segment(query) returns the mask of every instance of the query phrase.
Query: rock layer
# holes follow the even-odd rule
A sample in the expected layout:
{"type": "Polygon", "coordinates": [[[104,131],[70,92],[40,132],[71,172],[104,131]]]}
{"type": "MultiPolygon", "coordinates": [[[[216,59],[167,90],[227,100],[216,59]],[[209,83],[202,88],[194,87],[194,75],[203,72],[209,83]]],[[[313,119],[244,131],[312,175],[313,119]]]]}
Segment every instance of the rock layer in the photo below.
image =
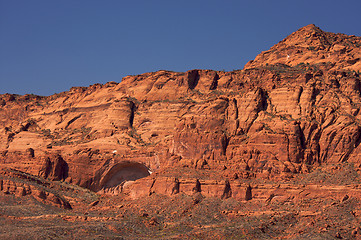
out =
{"type": "Polygon", "coordinates": [[[116,194],[130,188],[136,196],[136,192],[150,192],[165,188],[169,189],[160,192],[172,195],[181,191],[182,179],[199,179],[200,185],[189,186],[189,194],[195,188],[196,192],[215,191],[223,199],[237,194],[232,185],[234,179],[256,179],[287,180],[321,165],[350,162],[359,168],[361,164],[359,160],[361,136],[360,121],[361,94],[359,69],[361,38],[342,34],[326,33],[313,25],[309,25],[292,34],[269,50],[260,54],[242,70],[228,72],[196,69],[183,73],[161,71],[126,77],[119,83],[96,84],[89,87],[77,87],[65,92],[47,97],[28,95],[20,96],[8,94],[0,96],[1,167],[10,167],[51,180],[64,180],[92,190],[116,194]],[[203,182],[211,179],[221,184],[213,184],[215,190],[207,190],[203,182]],[[172,179],[171,188],[158,185],[164,177],[172,179]],[[152,185],[145,190],[137,189],[141,184],[152,185]]]}

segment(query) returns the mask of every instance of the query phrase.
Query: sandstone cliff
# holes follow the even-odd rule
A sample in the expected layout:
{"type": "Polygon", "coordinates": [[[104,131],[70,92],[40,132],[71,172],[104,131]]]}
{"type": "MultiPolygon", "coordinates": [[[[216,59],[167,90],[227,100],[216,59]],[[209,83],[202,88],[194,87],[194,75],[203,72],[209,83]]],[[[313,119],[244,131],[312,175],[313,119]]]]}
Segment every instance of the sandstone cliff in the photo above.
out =
{"type": "Polygon", "coordinates": [[[323,164],[349,162],[359,168],[361,164],[359,160],[361,136],[360,121],[361,94],[360,81],[360,54],[361,38],[342,34],[326,33],[311,24],[295,32],[269,50],[260,54],[242,70],[227,72],[207,70],[191,70],[184,73],[161,71],[126,77],[119,83],[96,84],[89,87],[74,87],[69,91],[47,97],[28,95],[20,96],[8,94],[0,95],[0,134],[1,166],[13,168],[52,180],[64,180],[95,191],[118,193],[128,188],[135,197],[155,191],[174,193],[173,188],[175,183],[181,191],[183,182],[191,181],[192,189],[198,182],[203,190],[210,180],[216,181],[213,185],[221,185],[214,195],[227,196],[237,195],[233,185],[241,186],[242,179],[289,179],[323,164]],[[224,186],[231,188],[225,193],[224,186]],[[137,184],[130,185],[138,179],[137,184]]]}
{"type": "Polygon", "coordinates": [[[232,238],[253,239],[360,239],[361,161],[361,130],[360,37],[324,32],[312,24],[296,31],[266,52],[262,52],[242,70],[229,72],[195,69],[183,73],[167,71],[161,71],[126,77],[119,83],[96,84],[88,87],[75,87],[66,92],[46,97],[31,95],[20,96],[9,94],[0,95],[0,215],[2,238],[43,238],[146,239],[228,239],[232,238]]]}

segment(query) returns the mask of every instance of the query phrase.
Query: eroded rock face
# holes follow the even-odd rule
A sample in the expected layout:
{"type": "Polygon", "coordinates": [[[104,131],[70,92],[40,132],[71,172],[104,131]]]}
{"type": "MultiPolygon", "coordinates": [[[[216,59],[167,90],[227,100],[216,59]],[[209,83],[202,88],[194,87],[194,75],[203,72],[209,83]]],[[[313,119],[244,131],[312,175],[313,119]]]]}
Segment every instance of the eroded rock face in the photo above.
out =
{"type": "Polygon", "coordinates": [[[244,68],[251,68],[263,65],[286,64],[290,66],[294,66],[305,63],[314,64],[322,64],[328,62],[336,64],[335,68],[340,69],[360,71],[361,69],[361,41],[360,37],[352,36],[348,36],[340,33],[336,34],[322,31],[321,29],[312,24],[310,24],[298,30],[274,46],[269,50],[261,53],[254,60],[249,62],[244,68]]]}
{"type": "Polygon", "coordinates": [[[150,175],[150,170],[143,164],[135,162],[130,162],[126,162],[112,163],[108,162],[98,171],[96,175],[92,180],[90,188],[95,191],[100,191],[106,193],[110,193],[114,194],[122,192],[124,186],[138,179],[146,177],[150,175]]]}
{"type": "Polygon", "coordinates": [[[42,186],[44,183],[39,180],[32,177],[23,173],[12,170],[2,170],[0,177],[0,189],[3,193],[8,194],[14,195],[17,197],[33,196],[35,199],[48,205],[50,205],[65,209],[72,209],[70,203],[63,197],[53,192],[50,192],[47,188],[42,186]],[[14,180],[14,178],[17,179],[28,180],[32,181],[24,181],[14,180]]]}
{"type": "Polygon", "coordinates": [[[300,173],[306,173],[318,166],[331,163],[348,162],[360,166],[361,139],[360,124],[361,92],[359,59],[361,38],[324,32],[311,25],[300,29],[267,51],[260,54],[242,70],[227,72],[207,70],[193,70],[183,73],[161,71],[126,77],[119,83],[96,84],[89,87],[73,88],[69,91],[47,97],[29,95],[21,96],[5,94],[0,97],[1,151],[0,162],[3,167],[11,167],[53,180],[65,180],[96,191],[121,192],[135,180],[147,187],[131,188],[134,196],[141,192],[148,194],[158,191],[171,195],[182,191],[182,179],[199,179],[199,175],[218,182],[215,184],[192,185],[189,192],[214,192],[223,199],[238,195],[232,185],[234,179],[289,179],[300,173]],[[160,177],[166,177],[166,187],[161,185],[160,177]],[[149,171],[157,173],[154,177],[149,175],[149,171]]]}
{"type": "Polygon", "coordinates": [[[48,156],[43,160],[43,164],[40,170],[39,171],[38,175],[44,178],[48,178],[48,179],[57,181],[60,180],[65,180],[68,176],[68,165],[64,160],[59,154],[55,154],[55,155],[48,156]]]}

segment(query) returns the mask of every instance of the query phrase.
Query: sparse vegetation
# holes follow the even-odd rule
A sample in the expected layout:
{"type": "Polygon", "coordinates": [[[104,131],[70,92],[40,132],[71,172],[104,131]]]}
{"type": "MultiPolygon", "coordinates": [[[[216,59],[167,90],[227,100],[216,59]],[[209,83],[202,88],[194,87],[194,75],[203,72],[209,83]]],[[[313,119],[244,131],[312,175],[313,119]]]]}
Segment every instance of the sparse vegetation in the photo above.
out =
{"type": "Polygon", "coordinates": [[[360,146],[360,110],[361,106],[359,72],[350,68],[356,59],[342,60],[343,55],[335,62],[331,54],[327,56],[321,46],[305,48],[303,43],[294,43],[288,37],[289,44],[279,43],[282,48],[274,47],[249,64],[252,68],[229,73],[207,70],[192,70],[194,74],[165,72],[146,73],[132,78],[117,91],[94,85],[88,88],[82,87],[44,99],[31,95],[22,96],[6,95],[0,103],[0,117],[4,142],[0,154],[0,162],[4,168],[0,172],[0,238],[7,239],[39,238],[88,239],[231,239],[355,239],[360,236],[359,229],[361,207],[361,167],[358,157],[360,146]],[[61,199],[73,205],[73,210],[57,208],[61,199]],[[36,187],[31,195],[24,191],[24,186],[36,187]],[[124,97],[126,86],[133,96],[124,97]],[[51,178],[59,170],[63,178],[51,178]],[[139,171],[146,174],[142,178],[134,177],[139,171]],[[52,202],[45,201],[46,196],[53,196],[52,202]],[[59,154],[55,160],[48,156],[59,154]]]}

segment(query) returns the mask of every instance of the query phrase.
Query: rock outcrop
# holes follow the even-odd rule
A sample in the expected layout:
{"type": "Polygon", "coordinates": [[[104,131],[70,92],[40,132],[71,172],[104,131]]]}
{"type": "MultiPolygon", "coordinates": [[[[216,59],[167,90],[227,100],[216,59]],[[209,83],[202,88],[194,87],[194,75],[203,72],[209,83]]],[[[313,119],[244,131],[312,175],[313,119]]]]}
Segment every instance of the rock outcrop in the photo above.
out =
{"type": "Polygon", "coordinates": [[[68,175],[68,166],[67,164],[59,154],[57,154],[52,156],[48,156],[44,159],[43,164],[40,170],[39,171],[38,175],[44,178],[47,178],[51,180],[55,180],[57,181],[66,179],[68,175]]]}
{"type": "Polygon", "coordinates": [[[14,195],[18,197],[32,196],[37,200],[43,203],[65,209],[72,209],[70,203],[63,197],[47,188],[47,184],[27,174],[14,170],[2,170],[0,177],[0,190],[5,194],[9,194],[14,195]]]}
{"type": "MultiPolygon", "coordinates": [[[[185,73],[162,71],[126,77],[120,83],[110,82],[104,85],[96,84],[89,87],[77,87],[65,92],[47,97],[28,95],[22,96],[7,94],[1,96],[0,120],[1,128],[0,159],[2,167],[10,167],[51,180],[67,181],[92,190],[116,194],[127,188],[135,189],[135,180],[153,185],[144,191],[148,193],[162,187],[158,184],[163,177],[172,179],[171,188],[162,192],[173,195],[181,191],[182,179],[199,179],[199,184],[210,179],[217,181],[221,190],[215,190],[221,198],[227,198],[235,193],[232,182],[253,179],[287,180],[321,165],[348,162],[360,167],[359,155],[361,150],[360,110],[361,106],[360,61],[361,38],[342,34],[326,33],[311,24],[295,32],[269,50],[260,54],[242,70],[229,72],[206,70],[191,70],[185,73]]],[[[193,184],[189,192],[205,192],[206,186],[193,184]]]]}
{"type": "Polygon", "coordinates": [[[361,116],[360,37],[324,32],[312,24],[295,32],[269,50],[260,54],[243,69],[230,72],[194,69],[184,73],[161,71],[126,77],[119,83],[96,84],[88,87],[75,87],[66,92],[46,97],[23,95],[0,94],[0,192],[2,229],[0,237],[8,239],[29,238],[92,238],[169,239],[226,239],[233,238],[268,239],[272,238],[293,239],[333,238],[356,239],[360,236],[359,224],[361,220],[361,116]]]}
{"type": "Polygon", "coordinates": [[[252,68],[262,66],[280,64],[285,64],[291,66],[296,66],[299,64],[323,64],[328,63],[334,65],[334,69],[337,70],[341,69],[359,71],[361,70],[361,44],[360,37],[344,35],[346,34],[324,32],[313,24],[310,24],[293,33],[267,51],[261,53],[253,60],[248,63],[244,68],[252,68]]]}

